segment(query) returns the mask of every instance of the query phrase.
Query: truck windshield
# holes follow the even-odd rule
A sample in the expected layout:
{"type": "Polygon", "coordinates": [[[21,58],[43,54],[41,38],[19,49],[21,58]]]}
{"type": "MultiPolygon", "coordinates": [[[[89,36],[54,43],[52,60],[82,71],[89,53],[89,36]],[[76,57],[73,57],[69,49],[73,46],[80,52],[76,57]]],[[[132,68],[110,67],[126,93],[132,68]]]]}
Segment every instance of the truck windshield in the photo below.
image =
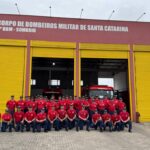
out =
{"type": "Polygon", "coordinates": [[[90,90],[89,93],[90,98],[91,97],[95,96],[93,97],[97,96],[102,99],[103,99],[106,94],[108,98],[111,99],[113,98],[114,94],[113,90],[90,90]]]}

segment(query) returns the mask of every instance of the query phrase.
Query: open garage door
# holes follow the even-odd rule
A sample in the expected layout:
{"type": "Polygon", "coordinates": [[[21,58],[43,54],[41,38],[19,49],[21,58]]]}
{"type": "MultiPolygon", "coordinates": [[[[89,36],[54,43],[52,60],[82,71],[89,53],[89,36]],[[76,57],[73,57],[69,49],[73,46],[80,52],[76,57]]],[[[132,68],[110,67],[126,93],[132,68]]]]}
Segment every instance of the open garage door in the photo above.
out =
{"type": "Polygon", "coordinates": [[[47,58],[33,57],[32,60],[32,67],[31,84],[31,94],[32,96],[41,95],[48,96],[49,98],[53,95],[55,95],[56,98],[58,98],[58,96],[73,96],[73,69],[74,63],[73,59],[67,59],[51,58],[47,58]]]}
{"type": "MultiPolygon", "coordinates": [[[[150,87],[150,56],[150,52],[146,51],[144,52],[136,51],[135,54],[135,71],[136,89],[136,94],[137,104],[136,102],[137,108],[136,106],[137,110],[136,111],[140,113],[140,121],[144,122],[149,121],[150,121],[150,112],[149,114],[150,106],[150,91],[149,93],[150,87]]],[[[142,50],[141,48],[140,50],[142,50]]]]}
{"type": "MultiPolygon", "coordinates": [[[[129,93],[128,74],[128,60],[126,59],[110,59],[86,58],[82,58],[81,61],[81,73],[82,89],[95,85],[100,85],[104,86],[104,85],[108,86],[112,86],[114,90],[118,97],[118,98],[122,97],[127,106],[128,111],[130,111],[129,93]],[[112,81],[110,84],[110,79],[112,79],[112,81]],[[103,79],[105,79],[105,83],[104,81],[103,79]]],[[[98,93],[98,90],[95,90],[95,94],[98,96],[104,96],[104,94],[102,93],[98,93]]],[[[108,95],[106,95],[110,98],[113,98],[114,93],[108,93],[108,95]]],[[[94,90],[93,93],[89,93],[92,94],[94,94],[94,90]]],[[[100,97],[103,98],[105,97],[100,97]]]]}

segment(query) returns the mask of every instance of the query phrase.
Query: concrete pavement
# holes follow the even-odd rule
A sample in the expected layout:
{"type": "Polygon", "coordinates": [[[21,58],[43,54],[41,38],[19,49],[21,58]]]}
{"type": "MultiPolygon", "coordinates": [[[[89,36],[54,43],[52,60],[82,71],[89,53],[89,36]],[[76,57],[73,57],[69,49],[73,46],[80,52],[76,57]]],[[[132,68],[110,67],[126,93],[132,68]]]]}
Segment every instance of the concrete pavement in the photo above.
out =
{"type": "Polygon", "coordinates": [[[101,150],[150,150],[150,124],[137,124],[133,123],[133,131],[134,132],[130,133],[126,130],[122,132],[113,132],[111,133],[107,131],[102,133],[98,131],[93,130],[89,132],[85,131],[81,131],[77,132],[75,130],[67,132],[65,131],[58,131],[60,132],[53,131],[46,133],[40,132],[42,133],[34,133],[30,132],[18,133],[13,132],[11,133],[0,133],[0,150],[49,150],[101,150]]]}

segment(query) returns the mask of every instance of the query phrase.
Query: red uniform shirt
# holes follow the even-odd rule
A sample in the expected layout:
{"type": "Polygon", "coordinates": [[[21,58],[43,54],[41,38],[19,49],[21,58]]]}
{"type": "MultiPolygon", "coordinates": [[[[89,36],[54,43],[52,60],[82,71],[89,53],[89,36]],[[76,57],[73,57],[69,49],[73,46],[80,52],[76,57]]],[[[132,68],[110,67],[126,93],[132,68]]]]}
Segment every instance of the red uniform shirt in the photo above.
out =
{"type": "Polygon", "coordinates": [[[36,103],[34,101],[28,100],[29,101],[25,101],[25,107],[27,108],[31,107],[34,112],[36,108],[36,103]]]}
{"type": "Polygon", "coordinates": [[[119,100],[115,98],[114,101],[115,107],[118,108],[118,106],[119,100]]]}
{"type": "Polygon", "coordinates": [[[81,100],[82,107],[83,106],[87,107],[86,108],[90,106],[89,102],[86,100],[81,100]]]}
{"type": "Polygon", "coordinates": [[[15,100],[9,100],[6,105],[8,106],[6,107],[10,110],[15,110],[16,102],[15,100]]]}
{"type": "Polygon", "coordinates": [[[59,107],[64,106],[64,109],[67,110],[68,106],[67,101],[66,100],[62,100],[60,101],[59,102],[59,107]]]}
{"type": "Polygon", "coordinates": [[[105,105],[105,108],[108,108],[108,104],[110,100],[108,99],[104,99],[103,101],[105,105]]]}
{"type": "Polygon", "coordinates": [[[104,100],[100,100],[98,103],[97,108],[100,110],[105,110],[105,105],[103,101],[104,100]]]}
{"type": "Polygon", "coordinates": [[[41,113],[41,112],[37,114],[36,117],[37,120],[41,121],[45,119],[46,119],[46,113],[41,113]]]}
{"type": "Polygon", "coordinates": [[[50,121],[54,121],[57,117],[58,115],[57,111],[53,110],[49,110],[48,113],[48,119],[49,117],[50,121]]]}
{"type": "Polygon", "coordinates": [[[75,100],[69,100],[68,102],[68,106],[69,108],[72,104],[73,108],[75,103],[74,101],[75,100]]]}
{"type": "Polygon", "coordinates": [[[129,117],[129,113],[127,112],[122,112],[121,111],[120,116],[123,121],[127,121],[129,117]]]}
{"type": "Polygon", "coordinates": [[[105,114],[103,114],[102,117],[103,121],[105,122],[109,120],[111,120],[111,115],[107,113],[105,114]]]}
{"type": "Polygon", "coordinates": [[[66,116],[67,114],[66,110],[60,110],[62,109],[58,110],[58,118],[59,118],[63,120],[66,116]]]}
{"type": "Polygon", "coordinates": [[[34,111],[29,112],[29,111],[25,113],[25,117],[23,117],[27,119],[27,121],[32,121],[34,118],[35,120],[36,114],[34,111]]]}
{"type": "Polygon", "coordinates": [[[12,115],[8,113],[4,113],[2,116],[2,120],[6,121],[10,121],[12,119],[12,115]]]}
{"type": "Polygon", "coordinates": [[[101,121],[101,115],[97,113],[96,113],[92,115],[92,121],[95,125],[100,119],[101,121]]]}
{"type": "Polygon", "coordinates": [[[52,100],[53,101],[49,101],[46,103],[46,107],[48,110],[52,110],[52,107],[54,107],[56,111],[59,107],[58,103],[52,100]]]}
{"type": "Polygon", "coordinates": [[[21,112],[15,112],[14,115],[15,122],[17,123],[21,122],[24,118],[24,112],[20,111],[21,112]]]}
{"type": "Polygon", "coordinates": [[[112,115],[111,118],[112,122],[115,123],[120,121],[120,115],[112,115]]]}
{"type": "Polygon", "coordinates": [[[36,101],[37,109],[40,110],[44,109],[46,106],[46,101],[41,99],[36,101]]]}
{"type": "Polygon", "coordinates": [[[118,102],[118,107],[119,111],[123,111],[124,107],[126,107],[125,103],[121,101],[118,102]]]}
{"type": "Polygon", "coordinates": [[[89,107],[90,110],[93,111],[97,110],[97,103],[96,102],[92,102],[89,107]]]}
{"type": "Polygon", "coordinates": [[[78,114],[78,117],[82,120],[87,120],[87,119],[89,115],[88,111],[86,110],[80,110],[78,114]]]}
{"type": "Polygon", "coordinates": [[[68,109],[67,112],[68,117],[70,120],[74,118],[76,116],[76,112],[75,109],[68,109]]]}
{"type": "Polygon", "coordinates": [[[82,109],[82,105],[81,100],[75,100],[74,105],[75,109],[77,110],[81,110],[82,109]]]}
{"type": "Polygon", "coordinates": [[[24,111],[25,105],[25,101],[21,100],[20,100],[16,102],[16,106],[19,107],[20,107],[21,110],[24,111]]]}
{"type": "Polygon", "coordinates": [[[108,104],[108,108],[109,112],[114,112],[116,108],[115,105],[114,101],[112,100],[110,100],[108,104]]]}

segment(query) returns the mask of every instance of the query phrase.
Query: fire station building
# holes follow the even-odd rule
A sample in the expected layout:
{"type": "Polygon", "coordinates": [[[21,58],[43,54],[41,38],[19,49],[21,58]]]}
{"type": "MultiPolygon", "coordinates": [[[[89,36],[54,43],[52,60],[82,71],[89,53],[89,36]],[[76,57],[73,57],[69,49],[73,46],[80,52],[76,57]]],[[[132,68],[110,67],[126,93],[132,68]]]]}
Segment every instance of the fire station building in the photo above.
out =
{"type": "Polygon", "coordinates": [[[6,102],[13,94],[17,100],[21,96],[41,94],[43,89],[48,88],[51,81],[56,85],[63,89],[63,94],[81,96],[81,91],[82,87],[94,84],[96,85],[99,77],[106,78],[110,77],[114,78],[114,89],[126,96],[126,101],[133,121],[136,121],[136,114],[139,113],[141,122],[149,122],[150,120],[150,69],[150,23],[146,22],[113,21],[99,20],[79,19],[48,17],[37,16],[15,15],[10,15],[0,14],[0,96],[0,112],[3,112],[6,106],[6,102]]]}

